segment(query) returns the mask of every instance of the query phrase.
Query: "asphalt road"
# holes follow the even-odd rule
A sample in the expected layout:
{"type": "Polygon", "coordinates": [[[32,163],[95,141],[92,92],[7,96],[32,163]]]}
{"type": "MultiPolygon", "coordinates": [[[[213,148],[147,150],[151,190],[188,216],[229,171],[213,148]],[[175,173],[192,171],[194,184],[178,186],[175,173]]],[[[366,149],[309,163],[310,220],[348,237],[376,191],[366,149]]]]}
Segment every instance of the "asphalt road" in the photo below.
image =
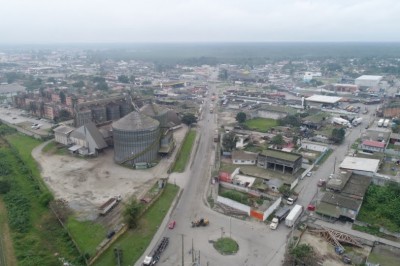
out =
{"type": "MultiPolygon", "coordinates": [[[[214,161],[213,155],[214,151],[213,134],[216,127],[216,117],[209,113],[210,99],[207,99],[204,104],[204,114],[198,126],[198,146],[194,153],[185,172],[181,174],[171,174],[170,180],[180,185],[184,190],[176,208],[171,211],[169,220],[164,220],[163,224],[147,250],[145,255],[149,254],[159,240],[165,236],[170,237],[170,244],[162,255],[158,265],[182,265],[182,256],[184,265],[192,265],[192,256],[191,252],[192,242],[197,255],[200,250],[200,265],[258,265],[281,265],[284,256],[285,246],[290,229],[281,224],[276,231],[270,230],[266,224],[254,221],[245,221],[223,215],[209,209],[204,202],[210,175],[210,169],[214,161]],[[213,248],[211,241],[218,239],[221,235],[230,236],[239,243],[239,251],[236,255],[222,256],[213,248]],[[192,228],[191,221],[203,217],[210,219],[210,225],[206,227],[192,228]],[[176,228],[168,229],[167,224],[170,219],[176,221],[176,228]],[[182,234],[184,245],[182,255],[182,234]]],[[[307,177],[299,183],[297,190],[301,192],[297,203],[306,207],[317,194],[317,183],[320,178],[327,178],[333,171],[334,160],[338,166],[346,154],[348,149],[365,129],[367,117],[365,117],[363,124],[348,131],[345,141],[342,145],[333,147],[333,153],[319,169],[311,177],[307,177]]],[[[210,94],[216,89],[212,84],[210,94]]],[[[135,265],[141,265],[143,257],[135,265]]]]}

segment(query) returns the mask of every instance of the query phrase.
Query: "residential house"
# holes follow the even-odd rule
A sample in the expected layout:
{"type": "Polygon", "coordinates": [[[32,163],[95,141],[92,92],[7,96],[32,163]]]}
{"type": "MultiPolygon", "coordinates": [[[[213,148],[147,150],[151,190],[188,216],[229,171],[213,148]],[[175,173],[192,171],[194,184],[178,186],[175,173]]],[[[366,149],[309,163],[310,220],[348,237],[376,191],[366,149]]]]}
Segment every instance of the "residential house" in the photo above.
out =
{"type": "Polygon", "coordinates": [[[231,155],[232,159],[232,163],[238,165],[255,165],[257,161],[257,154],[255,153],[247,152],[239,150],[234,150],[231,155]]]}
{"type": "Polygon", "coordinates": [[[385,149],[385,144],[386,143],[377,141],[369,140],[363,140],[360,146],[363,151],[366,152],[372,153],[377,152],[383,153],[385,149]]]}

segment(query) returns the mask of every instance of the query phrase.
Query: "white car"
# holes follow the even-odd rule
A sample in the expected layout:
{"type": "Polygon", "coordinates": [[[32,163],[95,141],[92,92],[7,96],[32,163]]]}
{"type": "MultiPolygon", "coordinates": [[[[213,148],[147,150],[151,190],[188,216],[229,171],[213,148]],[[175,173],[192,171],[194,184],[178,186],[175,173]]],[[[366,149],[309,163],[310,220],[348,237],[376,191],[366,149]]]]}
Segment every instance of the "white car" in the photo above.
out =
{"type": "Polygon", "coordinates": [[[308,177],[312,176],[312,171],[311,171],[307,173],[306,176],[308,177]]]}

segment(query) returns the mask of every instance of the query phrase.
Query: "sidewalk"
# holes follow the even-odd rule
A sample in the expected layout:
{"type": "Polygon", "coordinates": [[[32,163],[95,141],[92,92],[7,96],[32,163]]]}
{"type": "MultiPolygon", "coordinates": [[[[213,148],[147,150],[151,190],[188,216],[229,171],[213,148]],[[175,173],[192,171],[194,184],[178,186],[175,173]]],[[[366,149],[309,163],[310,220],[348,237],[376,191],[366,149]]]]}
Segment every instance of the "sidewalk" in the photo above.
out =
{"type": "Polygon", "coordinates": [[[351,229],[344,226],[340,226],[336,224],[329,223],[321,220],[318,220],[314,222],[315,224],[341,232],[360,238],[370,241],[374,242],[378,242],[384,244],[398,248],[400,248],[400,243],[389,240],[372,235],[362,232],[351,229]]]}

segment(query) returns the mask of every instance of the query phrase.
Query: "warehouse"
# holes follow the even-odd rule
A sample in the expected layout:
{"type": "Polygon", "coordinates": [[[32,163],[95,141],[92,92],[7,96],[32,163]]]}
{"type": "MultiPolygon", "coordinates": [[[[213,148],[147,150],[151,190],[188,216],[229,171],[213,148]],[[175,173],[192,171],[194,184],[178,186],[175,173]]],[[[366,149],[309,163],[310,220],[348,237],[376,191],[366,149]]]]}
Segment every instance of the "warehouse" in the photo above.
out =
{"type": "Polygon", "coordinates": [[[342,97],[329,96],[319,95],[313,95],[305,99],[308,106],[315,107],[333,107],[337,106],[342,97]]]}
{"type": "Polygon", "coordinates": [[[362,158],[347,156],[340,165],[340,168],[343,169],[347,170],[351,170],[355,173],[369,175],[377,173],[380,164],[380,160],[376,159],[372,159],[362,158]]]}
{"type": "Polygon", "coordinates": [[[383,77],[382,76],[370,75],[363,75],[358,78],[355,79],[355,85],[357,85],[360,87],[376,88],[380,85],[379,84],[383,77]]]}
{"type": "Polygon", "coordinates": [[[271,149],[267,149],[262,151],[258,156],[257,161],[257,166],[266,169],[271,169],[275,171],[280,171],[283,173],[288,173],[293,174],[297,172],[301,168],[302,162],[302,155],[294,153],[286,152],[278,150],[271,149]]]}

